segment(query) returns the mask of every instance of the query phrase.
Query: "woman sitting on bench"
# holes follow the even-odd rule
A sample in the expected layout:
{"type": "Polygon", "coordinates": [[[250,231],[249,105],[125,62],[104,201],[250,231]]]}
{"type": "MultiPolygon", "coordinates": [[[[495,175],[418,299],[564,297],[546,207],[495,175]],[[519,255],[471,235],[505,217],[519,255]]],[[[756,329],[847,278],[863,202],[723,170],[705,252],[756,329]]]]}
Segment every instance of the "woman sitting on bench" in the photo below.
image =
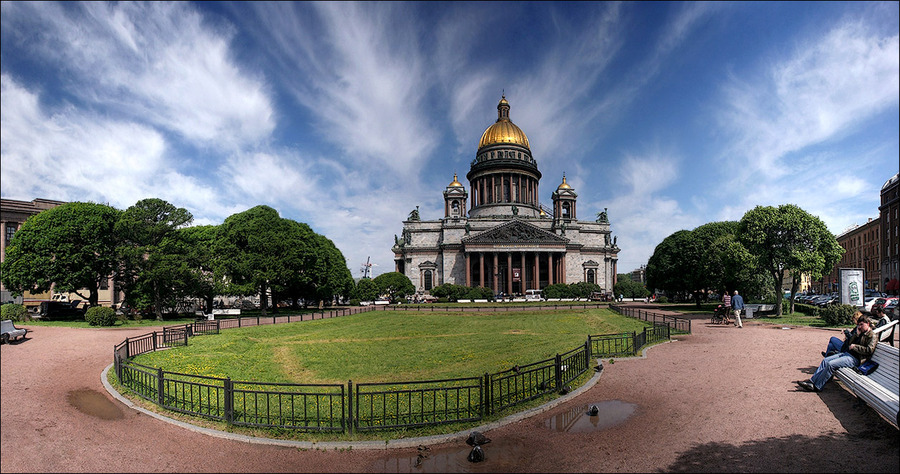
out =
{"type": "Polygon", "coordinates": [[[795,382],[805,390],[815,392],[821,391],[826,383],[832,378],[834,373],[838,368],[847,367],[857,367],[872,356],[878,341],[872,329],[872,323],[868,316],[863,315],[857,319],[856,332],[848,341],[847,352],[842,352],[825,357],[811,378],[807,380],[795,382]]]}

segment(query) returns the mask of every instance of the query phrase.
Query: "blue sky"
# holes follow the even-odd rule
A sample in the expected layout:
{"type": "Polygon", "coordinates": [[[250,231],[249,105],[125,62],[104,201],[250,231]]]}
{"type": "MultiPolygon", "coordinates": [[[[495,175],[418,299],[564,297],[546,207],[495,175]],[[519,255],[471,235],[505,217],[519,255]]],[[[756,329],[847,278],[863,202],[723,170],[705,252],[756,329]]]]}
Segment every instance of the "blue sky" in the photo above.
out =
{"type": "Polygon", "coordinates": [[[393,270],[392,244],[409,212],[419,205],[423,220],[443,217],[443,191],[457,172],[463,184],[482,132],[496,120],[496,106],[503,92],[511,105],[510,118],[526,133],[543,176],[539,194],[546,205],[564,175],[578,194],[578,218],[592,220],[606,207],[619,247],[619,272],[628,272],[646,263],[658,243],[673,232],[714,221],[735,220],[757,205],[795,204],[820,217],[834,234],[878,216],[880,186],[900,169],[900,62],[898,2],[553,3],[347,3],[99,3],[3,2],[0,61],[2,72],[2,135],[0,145],[3,198],[106,202],[122,210],[147,197],[162,198],[193,213],[196,224],[219,224],[230,215],[264,203],[336,242],[355,277],[369,256],[375,275],[393,270]]]}

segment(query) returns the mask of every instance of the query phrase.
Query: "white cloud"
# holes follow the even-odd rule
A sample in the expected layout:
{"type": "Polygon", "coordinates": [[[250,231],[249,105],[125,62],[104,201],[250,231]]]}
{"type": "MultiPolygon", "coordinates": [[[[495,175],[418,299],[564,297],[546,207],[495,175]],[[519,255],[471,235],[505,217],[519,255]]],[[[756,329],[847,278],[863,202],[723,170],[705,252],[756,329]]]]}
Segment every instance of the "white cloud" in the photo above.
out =
{"type": "Polygon", "coordinates": [[[428,101],[429,70],[423,62],[417,24],[402,14],[402,7],[384,4],[348,3],[315,3],[300,6],[273,4],[259,5],[256,10],[262,24],[271,26],[260,34],[278,47],[271,54],[283,56],[281,78],[296,100],[314,116],[315,126],[330,142],[343,151],[342,159],[357,166],[388,171],[386,179],[397,180],[417,175],[425,161],[436,147],[437,135],[429,124],[428,101]]]}
{"type": "Polygon", "coordinates": [[[837,26],[821,37],[812,37],[798,44],[792,56],[773,64],[763,73],[754,78],[744,79],[733,78],[724,88],[725,107],[719,119],[725,128],[732,130],[736,139],[731,151],[735,154],[744,157],[746,170],[777,178],[786,174],[788,155],[810,146],[839,138],[875,115],[896,105],[900,96],[900,49],[897,35],[884,37],[867,30],[863,23],[848,22],[837,26]]]}
{"type": "Polygon", "coordinates": [[[5,16],[28,15],[40,30],[39,41],[31,45],[42,57],[55,61],[57,67],[70,73],[66,83],[69,92],[81,98],[87,107],[109,107],[133,121],[146,121],[205,147],[230,149],[265,139],[274,128],[274,113],[263,81],[244,72],[234,63],[229,45],[233,33],[224,28],[217,30],[208,26],[188,4],[153,2],[96,3],[88,2],[65,7],[49,3],[30,4],[4,11],[5,16]]]}

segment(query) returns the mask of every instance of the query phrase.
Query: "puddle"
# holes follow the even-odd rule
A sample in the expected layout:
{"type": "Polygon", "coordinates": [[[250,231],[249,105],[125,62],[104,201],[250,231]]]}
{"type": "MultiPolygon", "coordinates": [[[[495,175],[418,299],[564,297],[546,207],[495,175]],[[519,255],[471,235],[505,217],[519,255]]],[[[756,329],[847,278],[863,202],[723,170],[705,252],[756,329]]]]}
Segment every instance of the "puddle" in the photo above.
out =
{"type": "Polygon", "coordinates": [[[438,449],[434,448],[419,449],[418,454],[410,456],[390,457],[378,461],[371,466],[376,472],[395,473],[434,473],[457,472],[475,473],[498,472],[513,472],[521,469],[521,460],[528,454],[525,448],[519,443],[493,439],[488,443],[481,446],[484,456],[484,460],[477,463],[469,462],[468,457],[474,448],[465,444],[465,439],[460,439],[459,446],[452,446],[438,449]]]}
{"type": "Polygon", "coordinates": [[[89,389],[80,389],[71,391],[67,395],[67,399],[68,403],[83,413],[106,420],[111,420],[120,419],[124,417],[123,411],[116,405],[102,394],[97,391],[89,389]]]}
{"type": "Polygon", "coordinates": [[[635,412],[637,405],[617,400],[610,400],[581,406],[555,416],[545,421],[544,427],[561,432],[578,433],[593,432],[616,426],[624,422],[635,412]],[[592,406],[597,408],[597,415],[593,416],[589,415],[592,406]]]}

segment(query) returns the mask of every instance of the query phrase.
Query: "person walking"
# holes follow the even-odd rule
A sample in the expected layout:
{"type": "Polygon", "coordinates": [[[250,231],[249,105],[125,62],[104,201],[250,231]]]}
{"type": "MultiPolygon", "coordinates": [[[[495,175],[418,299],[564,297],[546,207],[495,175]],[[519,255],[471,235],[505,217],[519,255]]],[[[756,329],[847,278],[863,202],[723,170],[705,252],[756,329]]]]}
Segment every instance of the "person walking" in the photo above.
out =
{"type": "Polygon", "coordinates": [[[731,312],[731,306],[732,302],[731,297],[726,290],[724,294],[722,299],[724,308],[724,324],[729,324],[728,316],[731,312]]]}
{"type": "Polygon", "coordinates": [[[733,310],[734,320],[735,327],[742,328],[741,312],[744,308],[744,303],[742,298],[737,290],[735,290],[734,295],[731,299],[731,305],[733,310]]]}

